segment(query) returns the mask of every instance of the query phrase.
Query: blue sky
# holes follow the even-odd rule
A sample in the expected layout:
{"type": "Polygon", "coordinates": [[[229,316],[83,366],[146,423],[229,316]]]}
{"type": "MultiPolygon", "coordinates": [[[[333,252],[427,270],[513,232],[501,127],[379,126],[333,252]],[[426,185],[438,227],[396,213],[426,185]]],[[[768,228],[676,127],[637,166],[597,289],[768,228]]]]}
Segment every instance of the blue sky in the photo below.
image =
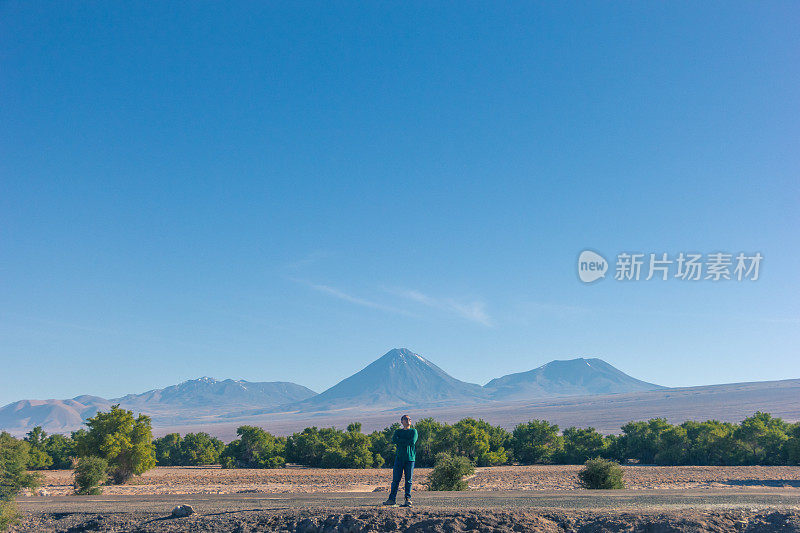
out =
{"type": "Polygon", "coordinates": [[[65,398],[84,393],[113,397],[204,376],[295,381],[321,391],[394,347],[409,347],[461,379],[482,383],[505,373],[527,370],[556,358],[599,356],[638,378],[673,386],[800,377],[798,284],[800,208],[800,8],[794,2],[668,3],[374,3],[36,2],[4,1],[0,11],[0,405],[21,398],[65,398]],[[612,261],[618,252],[762,252],[758,282],[618,282],[608,278],[586,286],[576,276],[576,256],[589,247],[612,261]]]}

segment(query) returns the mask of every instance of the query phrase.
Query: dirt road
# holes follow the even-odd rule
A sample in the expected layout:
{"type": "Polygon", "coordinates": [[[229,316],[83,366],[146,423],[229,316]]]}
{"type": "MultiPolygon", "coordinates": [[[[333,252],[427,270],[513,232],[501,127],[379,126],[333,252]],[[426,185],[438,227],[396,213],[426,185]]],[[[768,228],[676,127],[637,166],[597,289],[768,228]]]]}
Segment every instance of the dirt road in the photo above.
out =
{"type": "MultiPolygon", "coordinates": [[[[791,489],[759,490],[658,490],[574,491],[567,493],[558,491],[458,492],[420,492],[415,495],[415,503],[419,508],[467,510],[480,509],[498,510],[517,509],[565,509],[569,510],[616,509],[660,510],[664,509],[767,508],[800,509],[800,491],[791,489]]],[[[375,507],[387,496],[382,493],[302,493],[298,494],[228,494],[182,495],[96,496],[22,497],[17,500],[21,511],[47,513],[94,513],[142,511],[163,513],[180,504],[191,504],[199,513],[230,512],[245,510],[370,509],[375,507]]]]}

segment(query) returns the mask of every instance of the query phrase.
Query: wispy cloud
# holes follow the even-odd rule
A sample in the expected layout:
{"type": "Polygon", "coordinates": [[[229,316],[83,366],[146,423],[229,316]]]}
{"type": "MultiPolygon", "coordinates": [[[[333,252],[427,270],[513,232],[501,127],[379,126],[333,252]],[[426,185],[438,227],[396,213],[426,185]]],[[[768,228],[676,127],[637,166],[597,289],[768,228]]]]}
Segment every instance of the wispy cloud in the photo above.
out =
{"type": "Polygon", "coordinates": [[[388,291],[393,294],[414,302],[422,304],[428,307],[450,313],[473,322],[481,324],[485,326],[493,326],[494,322],[485,309],[485,303],[478,301],[463,302],[452,298],[446,298],[434,297],[412,289],[389,289],[388,291]]]}
{"type": "Polygon", "coordinates": [[[293,281],[303,284],[314,290],[328,295],[343,301],[364,307],[395,313],[402,314],[408,316],[413,316],[412,314],[402,309],[353,295],[335,287],[327,285],[314,283],[303,280],[293,279],[293,281]]]}
{"type": "Polygon", "coordinates": [[[378,309],[389,310],[390,308],[378,303],[362,298],[354,296],[334,287],[320,284],[309,284],[310,288],[348,302],[362,306],[378,309]]]}
{"type": "Polygon", "coordinates": [[[418,317],[421,315],[405,308],[411,306],[410,302],[443,312],[481,325],[490,327],[494,325],[494,321],[487,312],[483,303],[479,301],[464,301],[451,298],[438,298],[423,293],[417,290],[401,289],[382,289],[386,293],[405,301],[406,305],[390,305],[376,299],[370,299],[355,295],[339,288],[329,285],[316,283],[301,279],[291,278],[295,282],[300,283],[316,291],[346,302],[363,307],[414,317],[418,317]]]}
{"type": "Polygon", "coordinates": [[[332,253],[326,250],[316,250],[305,255],[305,256],[293,261],[288,262],[283,266],[289,270],[298,270],[312,265],[332,256],[332,253]]]}

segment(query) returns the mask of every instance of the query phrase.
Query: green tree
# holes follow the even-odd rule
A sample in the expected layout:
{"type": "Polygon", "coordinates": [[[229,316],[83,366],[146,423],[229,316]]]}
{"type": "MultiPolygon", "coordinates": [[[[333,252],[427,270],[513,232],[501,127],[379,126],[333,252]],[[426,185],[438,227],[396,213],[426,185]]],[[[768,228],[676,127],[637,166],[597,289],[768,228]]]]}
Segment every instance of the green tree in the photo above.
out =
{"type": "Polygon", "coordinates": [[[558,433],[558,426],[543,420],[532,420],[528,423],[516,425],[512,435],[512,444],[515,459],[523,464],[548,463],[561,452],[561,439],[558,433]]]}
{"type": "Polygon", "coordinates": [[[93,417],[87,420],[88,431],[77,436],[76,447],[79,457],[94,456],[104,459],[108,462],[110,475],[113,482],[117,484],[126,483],[133,475],[140,475],[156,465],[150,418],[141,414],[135,419],[132,412],[114,405],[109,412],[99,412],[93,417]]]}
{"type": "Polygon", "coordinates": [[[318,428],[314,426],[306,428],[300,433],[296,433],[287,438],[286,449],[286,456],[288,461],[294,463],[309,466],[317,467],[322,466],[322,461],[326,451],[326,447],[319,432],[318,428]]]}
{"type": "Polygon", "coordinates": [[[50,468],[57,469],[68,469],[72,468],[74,459],[76,455],[75,443],[73,439],[64,435],[58,434],[53,434],[48,436],[44,442],[44,449],[48,455],[52,458],[53,462],[50,468]]]}
{"type": "Polygon", "coordinates": [[[562,436],[563,448],[558,461],[568,464],[582,464],[589,459],[603,455],[606,450],[606,442],[601,434],[591,427],[587,428],[583,428],[569,427],[564,430],[562,436]]]}
{"type": "Polygon", "coordinates": [[[29,454],[30,446],[28,442],[16,439],[6,432],[1,432],[0,437],[0,531],[4,530],[18,520],[18,514],[14,505],[14,498],[25,488],[32,489],[36,488],[42,479],[40,474],[28,472],[27,467],[30,459],[29,454]]]}
{"type": "Polygon", "coordinates": [[[761,464],[772,465],[781,464],[784,444],[789,438],[787,434],[790,425],[779,418],[773,418],[770,414],[757,411],[754,415],[743,420],[734,434],[741,442],[747,451],[745,461],[749,464],[761,464]]]}
{"type": "Polygon", "coordinates": [[[484,428],[479,426],[474,419],[468,418],[460,421],[453,425],[456,434],[457,450],[458,455],[463,456],[470,460],[473,464],[477,463],[479,458],[488,455],[490,450],[489,439],[489,434],[484,428]]]}
{"type": "Polygon", "coordinates": [[[154,447],[154,451],[157,465],[162,466],[173,466],[181,464],[181,436],[177,433],[169,433],[153,441],[154,447]]]}
{"type": "Polygon", "coordinates": [[[661,445],[661,434],[669,428],[670,424],[663,418],[654,418],[646,422],[642,421],[630,422],[622,427],[623,435],[623,439],[625,443],[626,458],[632,458],[637,459],[640,463],[649,464],[655,463],[655,457],[659,450],[661,445]]]}
{"type": "MultiPolygon", "coordinates": [[[[395,457],[396,446],[390,441],[394,431],[400,427],[399,423],[396,423],[382,430],[373,432],[369,435],[370,443],[370,451],[372,452],[375,466],[390,466],[395,457]]],[[[417,448],[417,459],[420,460],[420,445],[418,439],[417,448]]],[[[420,426],[418,422],[415,426],[420,434],[420,426]]],[[[420,462],[420,466],[431,466],[424,462],[420,462]]],[[[422,456],[424,461],[427,461],[428,454],[422,456]]]]}
{"type": "Polygon", "coordinates": [[[284,454],[286,445],[284,440],[272,435],[260,428],[252,426],[241,426],[236,430],[240,438],[231,442],[224,450],[219,458],[224,468],[275,468],[284,467],[286,463],[284,454]]]}
{"type": "Polygon", "coordinates": [[[627,453],[625,439],[620,435],[613,435],[607,435],[603,437],[603,441],[604,451],[602,455],[605,458],[619,462],[625,461],[627,453]]]}
{"type": "MultiPolygon", "coordinates": [[[[431,418],[422,418],[414,424],[418,434],[418,439],[416,445],[416,464],[422,467],[429,467],[434,465],[436,454],[433,447],[439,433],[445,424],[438,422],[431,418]]],[[[391,443],[391,434],[385,436],[388,443],[393,447],[391,443]]],[[[387,457],[388,460],[394,456],[394,448],[387,457]]],[[[392,433],[400,425],[396,425],[391,428],[392,433]]]]}
{"type": "Polygon", "coordinates": [[[460,440],[457,429],[452,425],[442,424],[431,440],[430,449],[434,462],[440,454],[446,454],[456,456],[460,454],[460,440]]]}
{"type": "Polygon", "coordinates": [[[788,438],[784,444],[784,457],[785,457],[788,465],[800,465],[800,423],[796,423],[791,426],[787,432],[788,438]]]}
{"type": "Polygon", "coordinates": [[[454,426],[456,448],[455,453],[466,457],[477,466],[489,466],[503,464],[509,460],[504,446],[509,439],[508,433],[501,428],[492,426],[483,420],[477,420],[470,418],[459,420],[454,426]]]}
{"type": "Polygon", "coordinates": [[[374,466],[374,458],[370,448],[369,437],[359,432],[352,431],[348,431],[344,436],[341,443],[341,447],[344,453],[341,467],[346,468],[370,468],[374,466]]]}
{"type": "Polygon", "coordinates": [[[204,432],[186,434],[179,445],[179,464],[190,466],[199,466],[215,464],[219,463],[220,455],[225,448],[225,444],[220,440],[204,432]]]}
{"type": "Polygon", "coordinates": [[[741,442],[734,436],[738,426],[731,423],[714,420],[708,420],[703,422],[687,421],[681,425],[686,431],[690,444],[687,463],[695,465],[736,465],[742,463],[745,452],[741,442]]]}
{"type": "Polygon", "coordinates": [[[41,426],[37,426],[27,433],[25,440],[29,445],[29,457],[28,468],[32,470],[42,470],[50,468],[53,463],[53,458],[45,451],[46,443],[46,439],[47,435],[41,426]]]}
{"type": "Polygon", "coordinates": [[[687,464],[691,445],[686,429],[681,426],[671,426],[661,433],[659,449],[655,456],[655,463],[662,465],[680,465],[687,464]]]}

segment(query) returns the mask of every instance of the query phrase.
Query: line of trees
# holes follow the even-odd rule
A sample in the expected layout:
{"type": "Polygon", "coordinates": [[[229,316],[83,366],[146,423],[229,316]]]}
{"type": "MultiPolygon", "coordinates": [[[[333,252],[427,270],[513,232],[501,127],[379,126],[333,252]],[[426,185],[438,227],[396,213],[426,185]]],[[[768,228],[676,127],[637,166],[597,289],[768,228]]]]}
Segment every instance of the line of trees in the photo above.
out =
{"type": "MultiPolygon", "coordinates": [[[[477,466],[513,464],[582,464],[587,460],[599,457],[620,462],[631,460],[644,464],[677,465],[800,465],[800,423],[788,423],[767,413],[758,412],[738,424],[713,420],[703,422],[689,421],[674,426],[662,418],[626,423],[620,435],[603,435],[593,428],[568,427],[561,432],[557,425],[541,420],[533,420],[516,426],[511,432],[481,420],[467,418],[453,424],[438,422],[430,418],[421,419],[415,425],[419,435],[416,456],[418,466],[431,467],[440,453],[464,457],[477,466]]],[[[284,438],[272,435],[260,428],[245,425],[237,430],[238,438],[222,449],[216,462],[209,459],[219,449],[219,444],[210,451],[204,463],[185,456],[177,433],[156,440],[157,450],[169,444],[184,461],[170,464],[219,464],[227,468],[275,468],[290,463],[323,468],[365,468],[387,466],[393,461],[395,450],[391,437],[398,424],[367,434],[362,433],[360,423],[352,423],[345,429],[310,427],[284,438]]],[[[209,449],[215,439],[202,434],[209,449]]]]}
{"type": "MultiPolygon", "coordinates": [[[[517,425],[512,432],[471,417],[449,425],[426,417],[415,424],[419,437],[417,444],[417,466],[432,467],[436,456],[442,453],[466,458],[475,466],[514,464],[581,464],[590,459],[599,457],[620,462],[634,460],[644,464],[675,465],[800,465],[800,423],[789,423],[759,411],[738,424],[711,420],[703,422],[689,421],[674,426],[662,418],[627,423],[619,435],[602,435],[593,428],[568,427],[561,432],[558,426],[542,420],[533,420],[517,425]]],[[[108,413],[99,413],[87,422],[87,429],[74,432],[71,436],[49,435],[37,427],[25,437],[29,469],[72,468],[79,457],[98,456],[110,463],[109,477],[118,483],[155,465],[221,465],[226,468],[278,468],[290,463],[323,468],[371,468],[391,465],[395,450],[391,437],[398,424],[367,434],[361,432],[361,423],[352,423],[346,429],[310,427],[286,437],[275,436],[258,427],[244,425],[237,430],[237,439],[227,444],[206,433],[172,434],[152,440],[149,418],[141,415],[135,420],[132,413],[116,406],[108,413]]]]}

